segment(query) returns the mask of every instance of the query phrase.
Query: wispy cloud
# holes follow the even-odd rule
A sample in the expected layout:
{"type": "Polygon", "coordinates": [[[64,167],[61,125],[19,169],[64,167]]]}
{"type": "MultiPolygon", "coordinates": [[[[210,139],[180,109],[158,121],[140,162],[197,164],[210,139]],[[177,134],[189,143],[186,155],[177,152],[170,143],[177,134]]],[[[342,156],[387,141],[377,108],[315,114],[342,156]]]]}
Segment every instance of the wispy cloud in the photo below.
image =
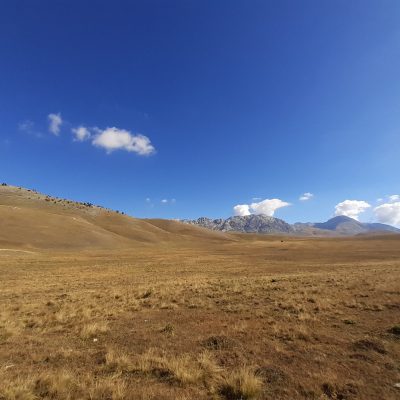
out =
{"type": "Polygon", "coordinates": [[[30,120],[25,120],[18,123],[18,129],[22,131],[29,132],[33,130],[34,126],[34,122],[30,120]]]}
{"type": "Polygon", "coordinates": [[[25,120],[18,123],[18,130],[22,132],[26,133],[30,135],[36,136],[38,138],[42,137],[43,135],[36,129],[35,124],[33,121],[29,120],[25,120]]]}
{"type": "Polygon", "coordinates": [[[54,114],[55,113],[51,113],[48,115],[49,125],[49,131],[55,135],[58,136],[60,132],[61,126],[63,122],[62,118],[60,113],[54,114]]]}
{"type": "Polygon", "coordinates": [[[81,142],[87,140],[91,137],[91,134],[88,128],[83,126],[80,126],[76,128],[72,128],[71,132],[72,131],[74,135],[74,139],[75,141],[79,141],[81,142]]]}
{"type": "Polygon", "coordinates": [[[165,199],[167,198],[163,199],[162,198],[161,203],[165,205],[166,204],[174,204],[176,203],[176,199],[172,198],[173,199],[165,199]]]}
{"type": "Polygon", "coordinates": [[[307,201],[313,198],[315,196],[311,193],[309,192],[307,192],[305,193],[299,197],[299,200],[302,201],[307,201]]]}

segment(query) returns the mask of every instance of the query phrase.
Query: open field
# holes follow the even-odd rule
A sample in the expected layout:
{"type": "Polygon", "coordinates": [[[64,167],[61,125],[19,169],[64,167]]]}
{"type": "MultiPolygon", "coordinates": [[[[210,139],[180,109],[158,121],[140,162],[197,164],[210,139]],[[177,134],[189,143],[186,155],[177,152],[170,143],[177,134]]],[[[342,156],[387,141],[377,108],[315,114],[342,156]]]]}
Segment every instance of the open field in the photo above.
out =
{"type": "Polygon", "coordinates": [[[2,251],[0,255],[1,302],[0,331],[0,399],[213,399],[397,399],[400,391],[393,385],[400,380],[400,346],[398,328],[400,321],[400,243],[397,237],[338,239],[286,239],[265,237],[260,240],[250,236],[242,240],[177,249],[138,249],[134,251],[65,253],[2,251]]]}
{"type": "Polygon", "coordinates": [[[400,381],[400,239],[398,235],[364,236],[349,238],[294,238],[214,232],[172,221],[134,219],[103,208],[51,197],[13,187],[0,188],[0,400],[60,399],[341,399],[398,399],[400,392],[394,385],[400,381]]]}

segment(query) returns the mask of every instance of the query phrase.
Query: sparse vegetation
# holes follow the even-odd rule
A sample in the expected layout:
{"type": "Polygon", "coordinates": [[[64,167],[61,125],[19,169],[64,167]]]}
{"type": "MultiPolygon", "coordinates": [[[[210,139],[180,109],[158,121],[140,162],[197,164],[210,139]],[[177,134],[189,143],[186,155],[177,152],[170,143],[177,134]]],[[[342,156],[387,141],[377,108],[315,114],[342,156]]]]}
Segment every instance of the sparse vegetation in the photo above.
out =
{"type": "MultiPolygon", "coordinates": [[[[125,218],[73,202],[54,203],[31,193],[30,205],[40,200],[41,213],[31,234],[27,214],[22,213],[23,200],[1,209],[10,210],[10,217],[14,222],[21,211],[21,229],[27,242],[38,245],[25,247],[3,239],[0,254],[0,400],[78,399],[215,400],[246,399],[315,400],[396,399],[400,353],[398,317],[400,294],[398,289],[400,249],[398,238],[378,237],[343,239],[324,239],[284,238],[287,249],[282,259],[281,237],[222,236],[185,226],[183,235],[179,226],[156,221],[131,221],[123,226],[125,218]],[[41,224],[45,226],[46,248],[38,239],[41,224]],[[47,221],[43,216],[44,209],[51,209],[51,217],[47,221]],[[142,234],[144,227],[150,227],[148,236],[132,236],[142,234]],[[107,228],[112,232],[106,241],[95,241],[107,235],[107,228]],[[50,225],[61,215],[62,225],[50,225]],[[126,240],[117,251],[107,244],[114,246],[126,240]],[[87,247],[79,247],[90,237],[87,247]],[[95,220],[98,211],[103,219],[95,220]]],[[[11,189],[23,197],[27,192],[11,189]]]]}

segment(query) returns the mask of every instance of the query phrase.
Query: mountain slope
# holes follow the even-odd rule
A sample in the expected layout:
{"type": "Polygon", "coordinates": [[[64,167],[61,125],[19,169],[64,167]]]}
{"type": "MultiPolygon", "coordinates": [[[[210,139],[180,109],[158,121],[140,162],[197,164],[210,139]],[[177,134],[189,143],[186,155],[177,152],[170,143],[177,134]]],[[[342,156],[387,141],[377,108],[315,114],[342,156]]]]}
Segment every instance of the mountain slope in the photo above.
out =
{"type": "Polygon", "coordinates": [[[233,231],[237,232],[256,233],[272,233],[289,234],[294,233],[292,226],[280,219],[264,215],[249,215],[247,216],[234,216],[227,219],[215,219],[213,220],[208,218],[202,217],[196,220],[185,220],[181,221],[188,224],[201,226],[213,230],[228,232],[233,231]]]}
{"type": "Polygon", "coordinates": [[[291,225],[280,219],[264,215],[250,215],[248,216],[236,216],[225,219],[211,219],[203,217],[196,220],[185,220],[181,221],[188,224],[200,226],[213,230],[228,232],[233,231],[247,233],[256,233],[279,234],[307,236],[349,236],[366,233],[381,232],[400,233],[400,229],[388,225],[376,223],[362,223],[354,219],[344,216],[338,216],[322,223],[298,223],[291,225]]]}
{"type": "Polygon", "coordinates": [[[88,203],[82,203],[46,196],[37,192],[10,186],[0,186],[0,248],[51,249],[69,250],[86,248],[111,249],[126,248],[150,245],[179,245],[191,241],[195,238],[197,242],[214,240],[234,240],[222,232],[214,232],[195,226],[187,226],[175,221],[161,222],[157,220],[143,220],[130,217],[114,211],[92,205],[88,203]]]}
{"type": "Polygon", "coordinates": [[[363,223],[356,220],[352,218],[345,216],[337,216],[323,223],[316,223],[312,224],[312,226],[319,229],[326,230],[334,231],[340,234],[347,235],[354,235],[363,233],[376,232],[400,232],[400,230],[392,226],[384,224],[376,223],[363,223]]]}
{"type": "Polygon", "coordinates": [[[314,223],[313,227],[320,229],[334,231],[340,234],[351,235],[368,232],[368,228],[358,221],[349,217],[345,216],[337,216],[323,223],[314,223]]]}

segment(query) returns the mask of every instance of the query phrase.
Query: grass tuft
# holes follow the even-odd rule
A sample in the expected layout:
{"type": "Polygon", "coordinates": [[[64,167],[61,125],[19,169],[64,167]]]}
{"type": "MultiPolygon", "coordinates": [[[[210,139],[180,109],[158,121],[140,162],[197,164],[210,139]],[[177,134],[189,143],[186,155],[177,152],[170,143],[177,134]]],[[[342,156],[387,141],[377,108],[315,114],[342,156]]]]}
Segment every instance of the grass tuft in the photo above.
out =
{"type": "Polygon", "coordinates": [[[106,333],[109,329],[107,323],[103,322],[93,322],[91,323],[86,324],[82,327],[80,335],[84,339],[88,339],[93,338],[98,335],[101,334],[106,333]]]}
{"type": "Polygon", "coordinates": [[[250,400],[259,398],[262,392],[262,381],[249,367],[243,367],[229,375],[225,377],[224,381],[220,389],[220,394],[229,400],[250,400]]]}

